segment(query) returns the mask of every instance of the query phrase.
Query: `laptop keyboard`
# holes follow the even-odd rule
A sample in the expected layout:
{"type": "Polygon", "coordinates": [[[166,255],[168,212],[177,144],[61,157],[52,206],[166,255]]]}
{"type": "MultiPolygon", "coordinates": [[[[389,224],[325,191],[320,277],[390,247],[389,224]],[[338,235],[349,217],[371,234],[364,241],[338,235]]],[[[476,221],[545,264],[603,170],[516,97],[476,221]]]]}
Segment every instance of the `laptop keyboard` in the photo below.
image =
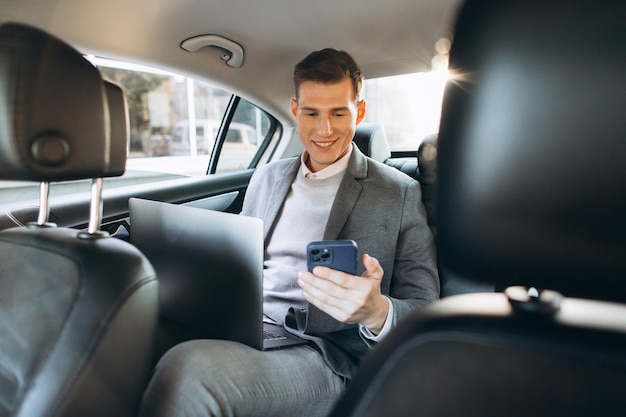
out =
{"type": "Polygon", "coordinates": [[[286,337],[272,332],[271,331],[263,330],[263,339],[266,340],[279,340],[286,339],[286,337]]]}

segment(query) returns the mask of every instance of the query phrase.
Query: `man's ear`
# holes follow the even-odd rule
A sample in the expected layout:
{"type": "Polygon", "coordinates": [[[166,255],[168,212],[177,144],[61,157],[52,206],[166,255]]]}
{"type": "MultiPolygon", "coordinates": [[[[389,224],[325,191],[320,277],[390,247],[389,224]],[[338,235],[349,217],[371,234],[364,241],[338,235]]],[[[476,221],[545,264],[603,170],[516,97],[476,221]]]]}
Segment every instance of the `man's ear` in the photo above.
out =
{"type": "Polygon", "coordinates": [[[366,102],[365,100],[361,100],[357,105],[357,114],[356,125],[360,124],[363,119],[364,119],[366,112],[366,102]]]}
{"type": "Polygon", "coordinates": [[[294,98],[292,98],[290,103],[291,105],[291,111],[294,118],[295,118],[297,114],[298,104],[296,99],[294,98]]]}

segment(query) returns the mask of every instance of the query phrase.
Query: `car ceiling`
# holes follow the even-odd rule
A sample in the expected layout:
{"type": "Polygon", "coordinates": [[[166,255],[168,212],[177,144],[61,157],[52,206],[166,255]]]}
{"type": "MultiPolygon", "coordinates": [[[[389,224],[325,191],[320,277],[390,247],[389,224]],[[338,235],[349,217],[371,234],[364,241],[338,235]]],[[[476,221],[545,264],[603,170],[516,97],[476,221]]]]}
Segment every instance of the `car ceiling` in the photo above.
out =
{"type": "Polygon", "coordinates": [[[31,24],[64,40],[83,52],[162,68],[198,79],[205,79],[237,93],[274,113],[285,124],[292,124],[288,103],[293,94],[292,77],[293,66],[311,51],[327,47],[347,50],[362,67],[365,77],[370,78],[429,70],[437,40],[443,37],[451,38],[451,32],[460,0],[395,0],[375,1],[353,0],[318,0],[305,2],[296,0],[55,0],[0,0],[0,20],[31,24]],[[239,43],[244,48],[244,62],[240,68],[230,68],[220,58],[220,49],[204,48],[192,54],[179,47],[182,41],[191,37],[206,34],[217,34],[239,43]]]}

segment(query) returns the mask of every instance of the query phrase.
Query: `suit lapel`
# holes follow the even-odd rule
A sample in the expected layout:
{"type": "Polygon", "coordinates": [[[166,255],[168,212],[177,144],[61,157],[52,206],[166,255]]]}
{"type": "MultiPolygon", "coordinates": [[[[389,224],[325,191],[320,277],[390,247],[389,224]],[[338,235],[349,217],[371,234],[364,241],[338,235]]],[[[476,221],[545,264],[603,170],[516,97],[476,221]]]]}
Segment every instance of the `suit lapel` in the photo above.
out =
{"type": "Polygon", "coordinates": [[[294,162],[286,166],[279,174],[282,178],[275,181],[270,193],[264,218],[264,239],[267,239],[269,232],[273,226],[286,197],[291,187],[292,182],[300,167],[300,158],[294,158],[294,162]]]}
{"type": "Polygon", "coordinates": [[[367,161],[365,156],[359,151],[358,147],[353,145],[353,149],[348,166],[347,170],[343,178],[332,206],[329,218],[324,234],[324,240],[333,240],[337,239],[348,219],[355,205],[362,190],[362,185],[359,180],[367,176],[367,161]]]}

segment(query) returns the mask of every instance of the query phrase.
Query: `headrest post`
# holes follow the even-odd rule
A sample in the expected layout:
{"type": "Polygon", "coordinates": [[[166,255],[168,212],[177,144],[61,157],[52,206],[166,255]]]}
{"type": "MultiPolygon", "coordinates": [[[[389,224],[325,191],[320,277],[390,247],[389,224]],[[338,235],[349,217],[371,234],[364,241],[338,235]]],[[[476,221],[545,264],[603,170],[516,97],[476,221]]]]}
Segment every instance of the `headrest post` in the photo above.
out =
{"type": "Polygon", "coordinates": [[[91,184],[90,220],[87,231],[82,231],[78,233],[78,237],[84,239],[96,239],[110,237],[109,233],[105,231],[100,231],[101,222],[103,210],[103,202],[101,197],[102,193],[103,181],[103,177],[93,178],[91,184]]]}
{"type": "Polygon", "coordinates": [[[103,178],[93,178],[91,185],[91,191],[90,220],[88,230],[89,235],[94,235],[98,233],[100,227],[103,209],[103,203],[101,198],[102,190],[103,178]]]}
{"type": "Polygon", "coordinates": [[[46,225],[48,221],[50,209],[49,206],[49,189],[50,183],[43,180],[40,184],[40,194],[39,201],[40,205],[37,223],[40,226],[46,225]]]}

